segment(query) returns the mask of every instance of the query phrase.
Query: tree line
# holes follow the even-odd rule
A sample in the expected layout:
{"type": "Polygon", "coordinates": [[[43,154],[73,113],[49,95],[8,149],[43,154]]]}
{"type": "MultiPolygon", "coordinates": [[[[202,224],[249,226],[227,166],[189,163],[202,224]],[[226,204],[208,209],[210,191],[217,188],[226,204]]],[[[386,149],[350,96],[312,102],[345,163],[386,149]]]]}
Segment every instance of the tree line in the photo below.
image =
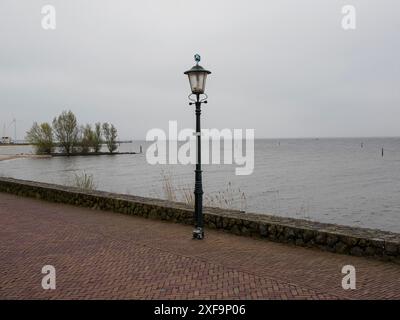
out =
{"type": "Polygon", "coordinates": [[[46,122],[39,124],[36,121],[26,135],[26,139],[30,144],[34,145],[36,153],[41,154],[52,154],[57,147],[65,154],[79,153],[100,152],[103,143],[106,145],[110,153],[117,151],[117,130],[112,123],[95,123],[93,129],[90,124],[82,125],[78,125],[76,117],[72,111],[64,111],[58,116],[53,119],[52,124],[46,122]]]}

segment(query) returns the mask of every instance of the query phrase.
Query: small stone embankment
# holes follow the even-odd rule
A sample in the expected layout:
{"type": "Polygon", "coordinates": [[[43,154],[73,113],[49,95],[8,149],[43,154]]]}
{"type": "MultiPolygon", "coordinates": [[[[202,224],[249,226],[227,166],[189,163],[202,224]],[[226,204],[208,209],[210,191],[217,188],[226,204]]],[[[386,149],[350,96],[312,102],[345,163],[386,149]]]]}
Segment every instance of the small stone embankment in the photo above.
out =
{"type": "MultiPolygon", "coordinates": [[[[400,234],[371,229],[359,228],[314,222],[303,220],[261,214],[243,213],[231,210],[212,208],[205,208],[204,213],[205,227],[224,230],[238,235],[264,238],[273,241],[308,247],[318,248],[327,251],[358,256],[368,256],[400,263],[400,234]]],[[[99,191],[83,191],[71,187],[7,178],[0,178],[0,192],[5,192],[27,197],[32,197],[49,201],[69,204],[96,209],[110,211],[179,223],[193,224],[193,209],[181,203],[175,203],[164,200],[117,194],[99,191]]]]}

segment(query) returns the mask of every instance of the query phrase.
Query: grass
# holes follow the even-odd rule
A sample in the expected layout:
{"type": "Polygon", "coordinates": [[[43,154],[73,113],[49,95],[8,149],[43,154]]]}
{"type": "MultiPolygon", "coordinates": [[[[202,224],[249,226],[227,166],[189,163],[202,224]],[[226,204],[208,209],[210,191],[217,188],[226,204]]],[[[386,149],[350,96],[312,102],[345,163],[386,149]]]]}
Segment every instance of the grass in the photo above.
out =
{"type": "Polygon", "coordinates": [[[164,196],[167,200],[172,201],[178,201],[177,198],[176,190],[172,183],[172,178],[170,173],[166,173],[165,171],[162,171],[161,176],[162,174],[162,185],[164,196]]]}
{"type": "Polygon", "coordinates": [[[85,173],[87,172],[83,172],[81,173],[76,173],[75,172],[73,181],[72,186],[78,188],[82,190],[95,190],[96,188],[96,184],[95,186],[93,175],[89,174],[85,173]]]}
{"type": "MultiPolygon", "coordinates": [[[[245,212],[247,208],[247,201],[245,193],[239,188],[235,188],[231,182],[228,182],[227,186],[225,189],[212,193],[204,195],[203,202],[205,206],[227,209],[239,210],[245,212]]],[[[172,175],[164,171],[161,172],[162,180],[163,199],[164,198],[170,201],[178,202],[182,202],[194,207],[195,200],[193,187],[188,185],[179,188],[175,186],[172,175]]],[[[96,188],[93,175],[87,173],[84,171],[80,173],[75,173],[71,186],[88,191],[97,189],[96,188]]]]}
{"type": "MultiPolygon", "coordinates": [[[[227,186],[225,189],[212,193],[204,195],[203,202],[204,206],[238,210],[245,212],[247,208],[247,201],[245,193],[239,188],[235,188],[231,182],[228,182],[227,186]]],[[[178,188],[174,185],[172,174],[162,171],[162,183],[164,198],[171,201],[183,202],[193,207],[195,198],[194,196],[193,187],[189,186],[178,188]]]]}

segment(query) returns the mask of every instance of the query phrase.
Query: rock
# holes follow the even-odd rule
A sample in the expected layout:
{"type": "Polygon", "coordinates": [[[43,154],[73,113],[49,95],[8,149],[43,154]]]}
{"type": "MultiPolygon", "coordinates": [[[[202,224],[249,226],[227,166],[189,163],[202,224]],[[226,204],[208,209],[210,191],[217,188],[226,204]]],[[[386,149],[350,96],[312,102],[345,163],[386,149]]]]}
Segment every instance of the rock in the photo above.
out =
{"type": "Polygon", "coordinates": [[[372,246],[374,246],[376,248],[380,249],[384,249],[385,244],[383,239],[376,238],[372,238],[370,242],[372,246]]]}
{"type": "Polygon", "coordinates": [[[262,224],[260,224],[259,227],[260,235],[263,237],[267,237],[268,235],[268,229],[266,225],[262,224]]]}
{"type": "Polygon", "coordinates": [[[158,214],[156,210],[155,209],[151,209],[148,215],[148,218],[155,219],[158,217],[158,214]]]}
{"type": "Polygon", "coordinates": [[[338,237],[336,235],[330,234],[327,237],[327,245],[333,248],[338,241],[338,237]]]}
{"type": "Polygon", "coordinates": [[[367,246],[364,251],[365,255],[370,256],[374,256],[376,253],[376,248],[371,246],[367,246]]]}
{"type": "Polygon", "coordinates": [[[326,239],[327,237],[325,233],[320,232],[320,233],[317,234],[315,238],[315,242],[318,244],[326,244],[326,239]]]}
{"type": "Polygon", "coordinates": [[[363,251],[360,247],[356,246],[350,249],[350,254],[353,255],[357,256],[361,256],[363,255],[363,251]]]}
{"type": "Polygon", "coordinates": [[[314,238],[314,232],[311,230],[306,229],[305,231],[304,229],[303,235],[303,239],[305,243],[309,242],[310,240],[314,238]]]}
{"type": "Polygon", "coordinates": [[[361,239],[358,241],[358,245],[363,248],[367,247],[368,245],[368,241],[365,239],[361,239]]]}
{"type": "Polygon", "coordinates": [[[284,228],[284,227],[278,224],[275,226],[276,231],[276,235],[279,236],[283,234],[284,228]]]}
{"type": "Polygon", "coordinates": [[[392,256],[397,254],[399,251],[398,252],[399,247],[396,244],[392,243],[386,243],[385,246],[385,251],[388,255],[392,255],[392,256]]]}
{"type": "Polygon", "coordinates": [[[208,227],[214,229],[216,228],[216,224],[212,221],[211,220],[208,224],[208,227]]]}
{"type": "Polygon", "coordinates": [[[241,229],[241,234],[245,236],[249,236],[250,235],[250,231],[249,228],[245,227],[247,226],[242,226],[241,229]]]}
{"type": "Polygon", "coordinates": [[[284,233],[286,238],[289,240],[289,239],[293,239],[295,237],[295,233],[293,229],[291,228],[285,228],[285,229],[284,233]]]}
{"type": "Polygon", "coordinates": [[[349,248],[347,244],[343,242],[339,241],[340,242],[336,243],[335,248],[335,252],[342,254],[347,253],[348,253],[349,249],[347,248],[349,248]]]}
{"type": "Polygon", "coordinates": [[[301,239],[299,238],[295,240],[295,244],[299,246],[304,246],[304,241],[301,239]]]}
{"type": "Polygon", "coordinates": [[[236,224],[232,226],[230,230],[231,232],[237,235],[239,235],[241,233],[237,225],[236,224]]]}
{"type": "Polygon", "coordinates": [[[249,224],[249,229],[251,234],[253,235],[257,235],[259,231],[259,224],[255,222],[253,222],[249,224]]]}
{"type": "Polygon", "coordinates": [[[268,233],[272,236],[276,236],[277,232],[276,230],[276,226],[274,225],[269,225],[268,229],[268,233]]]}
{"type": "Polygon", "coordinates": [[[353,247],[357,245],[358,241],[358,239],[354,237],[348,236],[343,236],[342,239],[342,241],[348,245],[348,246],[353,247]]]}
{"type": "Polygon", "coordinates": [[[247,220],[242,220],[243,224],[246,228],[250,228],[251,221],[247,220]]]}

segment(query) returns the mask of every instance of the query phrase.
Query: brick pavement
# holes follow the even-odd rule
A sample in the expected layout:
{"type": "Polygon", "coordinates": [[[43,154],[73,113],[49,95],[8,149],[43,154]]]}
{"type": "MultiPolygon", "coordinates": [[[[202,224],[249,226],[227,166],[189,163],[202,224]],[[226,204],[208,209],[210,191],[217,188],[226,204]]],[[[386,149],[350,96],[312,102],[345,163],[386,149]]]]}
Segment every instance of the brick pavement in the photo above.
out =
{"type": "Polygon", "coordinates": [[[363,258],[341,255],[233,235],[214,230],[206,230],[206,239],[202,241],[191,240],[192,227],[143,218],[52,203],[0,193],[0,299],[228,299],[400,299],[400,265],[363,258]],[[341,267],[347,264],[355,265],[357,272],[357,290],[346,291],[341,288],[341,267]],[[55,265],[57,275],[57,290],[43,290],[41,286],[41,268],[47,264],[55,265]]]}

